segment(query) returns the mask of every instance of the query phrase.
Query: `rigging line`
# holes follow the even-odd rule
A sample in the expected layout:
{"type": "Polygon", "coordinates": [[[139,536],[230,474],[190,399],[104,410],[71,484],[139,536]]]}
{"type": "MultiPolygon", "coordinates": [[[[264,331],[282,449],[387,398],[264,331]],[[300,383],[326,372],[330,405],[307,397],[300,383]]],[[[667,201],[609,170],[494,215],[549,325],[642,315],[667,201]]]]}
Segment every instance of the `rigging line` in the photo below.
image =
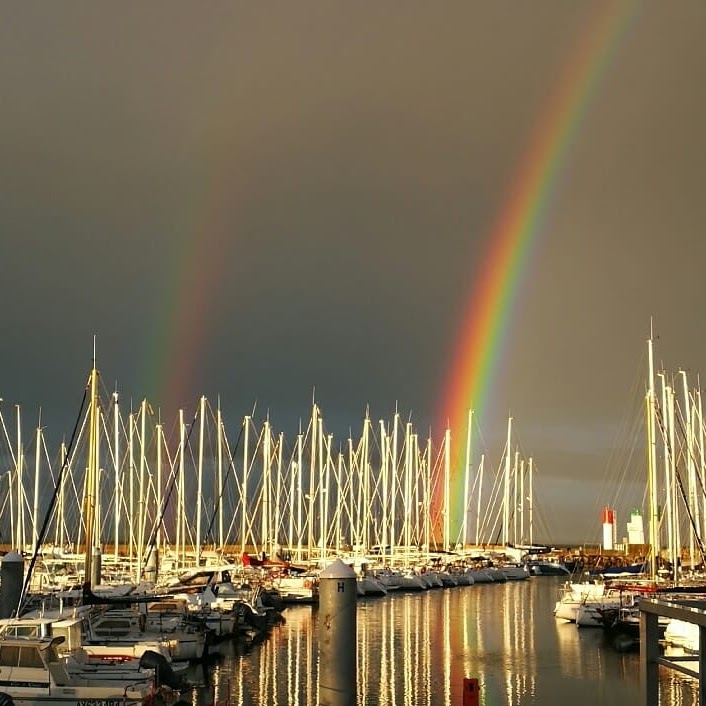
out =
{"type": "MultiPolygon", "coordinates": [[[[689,495],[684,485],[683,478],[677,466],[674,467],[676,471],[675,476],[683,503],[686,509],[687,515],[702,563],[706,563],[706,552],[694,516],[693,509],[690,505],[689,500],[689,495]]],[[[670,454],[675,454],[666,432],[666,426],[662,412],[658,407],[656,417],[666,447],[670,454]]],[[[676,420],[680,430],[684,436],[686,431],[684,427],[683,421],[678,414],[676,420]]]]}
{"type": "Polygon", "coordinates": [[[223,494],[226,487],[230,472],[232,468],[235,474],[234,458],[239,448],[245,425],[244,422],[240,428],[233,451],[229,455],[229,460],[225,475],[223,480],[223,484],[208,525],[204,534],[205,540],[210,535],[213,542],[215,543],[215,538],[213,534],[213,526],[218,513],[218,510],[223,499],[223,494]]]}
{"type": "MultiPolygon", "coordinates": [[[[678,408],[678,413],[676,416],[676,420],[684,442],[686,449],[685,455],[690,459],[695,466],[700,465],[694,451],[689,444],[687,430],[685,425],[684,414],[682,410],[678,408]]],[[[706,491],[701,473],[695,469],[695,479],[702,494],[706,491]]],[[[662,433],[666,433],[665,429],[662,433]]]]}
{"type": "MultiPolygon", "coordinates": [[[[167,507],[176,482],[178,464],[174,463],[170,472],[167,485],[167,491],[164,496],[160,512],[153,525],[147,544],[147,552],[144,560],[146,565],[151,557],[152,553],[155,548],[158,529],[162,522],[166,513],[167,507]]],[[[199,412],[199,407],[197,406],[193,419],[189,426],[189,430],[183,445],[188,446],[191,435],[195,427],[195,423],[198,418],[199,412]]],[[[198,502],[201,501],[199,497],[198,502]]]]}
{"type": "MultiPolygon", "coordinates": [[[[59,491],[64,472],[67,467],[75,441],[77,432],[82,418],[88,394],[88,384],[84,389],[83,396],[79,411],[70,439],[66,454],[60,470],[57,477],[54,490],[40,531],[37,537],[37,542],[27,572],[18,604],[16,616],[19,616],[21,607],[27,594],[31,580],[32,574],[38,558],[40,548],[45,538],[49,526],[52,513],[59,491]]],[[[89,551],[88,546],[85,550],[89,551]]]]}

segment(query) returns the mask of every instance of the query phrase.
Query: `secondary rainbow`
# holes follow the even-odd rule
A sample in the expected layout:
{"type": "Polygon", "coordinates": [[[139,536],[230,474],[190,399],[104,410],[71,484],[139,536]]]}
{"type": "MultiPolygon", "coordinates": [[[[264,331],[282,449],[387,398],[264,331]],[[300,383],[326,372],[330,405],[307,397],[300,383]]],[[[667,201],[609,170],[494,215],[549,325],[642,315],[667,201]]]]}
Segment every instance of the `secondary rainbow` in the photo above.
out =
{"type": "Polygon", "coordinates": [[[463,510],[463,494],[468,410],[472,409],[482,423],[503,358],[503,353],[512,318],[513,308],[551,200],[560,181],[561,172],[583,118],[638,6],[628,2],[604,4],[585,26],[583,34],[539,119],[503,205],[486,239],[486,251],[479,269],[480,275],[472,285],[460,326],[460,334],[454,344],[440,406],[439,428],[450,428],[452,437],[451,466],[451,540],[455,543],[463,510]]]}
{"type": "Polygon", "coordinates": [[[146,342],[139,389],[160,412],[167,435],[174,432],[179,410],[184,410],[188,423],[198,407],[200,394],[208,394],[204,387],[204,357],[218,332],[214,330],[214,320],[221,304],[220,299],[223,285],[228,275],[228,268],[233,266],[229,257],[231,242],[238,230],[235,219],[237,196],[224,158],[213,158],[203,183],[194,187],[193,203],[183,205],[181,231],[173,233],[173,248],[165,254],[161,293],[153,303],[152,323],[146,342]]]}

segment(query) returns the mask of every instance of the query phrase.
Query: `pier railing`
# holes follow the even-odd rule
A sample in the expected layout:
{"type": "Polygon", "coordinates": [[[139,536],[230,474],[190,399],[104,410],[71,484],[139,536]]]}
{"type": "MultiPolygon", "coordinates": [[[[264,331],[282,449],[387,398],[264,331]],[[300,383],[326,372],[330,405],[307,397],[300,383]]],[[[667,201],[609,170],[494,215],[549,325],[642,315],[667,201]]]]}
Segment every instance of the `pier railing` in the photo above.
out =
{"type": "Polygon", "coordinates": [[[663,666],[697,678],[699,683],[699,693],[698,702],[699,706],[706,706],[706,694],[703,688],[703,680],[706,673],[706,601],[690,600],[685,602],[647,599],[639,601],[640,617],[640,675],[641,703],[645,706],[659,706],[659,667],[663,666]],[[698,655],[684,655],[671,658],[660,654],[658,621],[661,616],[698,625],[699,631],[699,646],[698,655]],[[697,669],[688,668],[687,663],[694,663],[697,669]]]}

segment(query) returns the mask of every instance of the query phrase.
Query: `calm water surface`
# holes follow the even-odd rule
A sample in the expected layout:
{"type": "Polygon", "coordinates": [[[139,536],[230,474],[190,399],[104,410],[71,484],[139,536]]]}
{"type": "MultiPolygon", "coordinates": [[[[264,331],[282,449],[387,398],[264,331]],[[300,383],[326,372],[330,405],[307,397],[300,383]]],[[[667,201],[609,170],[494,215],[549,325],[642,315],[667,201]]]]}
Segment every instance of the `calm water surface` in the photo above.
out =
{"type": "MultiPolygon", "coordinates": [[[[463,677],[475,677],[479,680],[480,706],[569,704],[576,706],[607,704],[641,706],[639,687],[639,654],[620,654],[604,643],[602,630],[575,626],[554,620],[552,613],[562,579],[536,577],[524,581],[392,594],[385,598],[363,599],[358,602],[358,705],[407,706],[461,706],[463,677]]],[[[298,605],[285,610],[286,624],[273,629],[270,638],[243,654],[228,649],[207,675],[211,685],[196,695],[198,702],[245,706],[305,706],[318,704],[318,682],[317,609],[298,605]]],[[[699,702],[695,681],[664,669],[661,678],[660,706],[690,706],[699,702]]]]}

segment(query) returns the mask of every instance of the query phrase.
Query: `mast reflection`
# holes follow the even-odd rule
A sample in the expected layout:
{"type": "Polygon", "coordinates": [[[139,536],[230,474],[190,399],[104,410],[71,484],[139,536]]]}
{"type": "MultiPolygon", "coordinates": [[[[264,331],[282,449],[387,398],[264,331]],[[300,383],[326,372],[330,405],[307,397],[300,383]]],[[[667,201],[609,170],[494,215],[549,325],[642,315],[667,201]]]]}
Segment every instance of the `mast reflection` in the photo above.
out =
{"type": "MultiPolygon", "coordinates": [[[[604,646],[602,629],[581,628],[554,620],[552,610],[557,597],[556,585],[541,579],[424,591],[417,593],[390,593],[386,598],[362,599],[358,604],[356,637],[358,648],[357,706],[461,706],[464,676],[478,679],[481,706],[524,706],[570,702],[574,706],[593,706],[597,703],[620,703],[626,706],[639,705],[639,655],[621,655],[604,646]]],[[[318,610],[309,606],[292,606],[284,612],[286,623],[273,629],[268,639],[244,653],[237,650],[223,657],[213,673],[213,690],[200,699],[201,704],[248,706],[312,706],[319,703],[318,610]]],[[[696,684],[677,675],[660,680],[660,703],[670,706],[695,703],[696,684]]]]}

